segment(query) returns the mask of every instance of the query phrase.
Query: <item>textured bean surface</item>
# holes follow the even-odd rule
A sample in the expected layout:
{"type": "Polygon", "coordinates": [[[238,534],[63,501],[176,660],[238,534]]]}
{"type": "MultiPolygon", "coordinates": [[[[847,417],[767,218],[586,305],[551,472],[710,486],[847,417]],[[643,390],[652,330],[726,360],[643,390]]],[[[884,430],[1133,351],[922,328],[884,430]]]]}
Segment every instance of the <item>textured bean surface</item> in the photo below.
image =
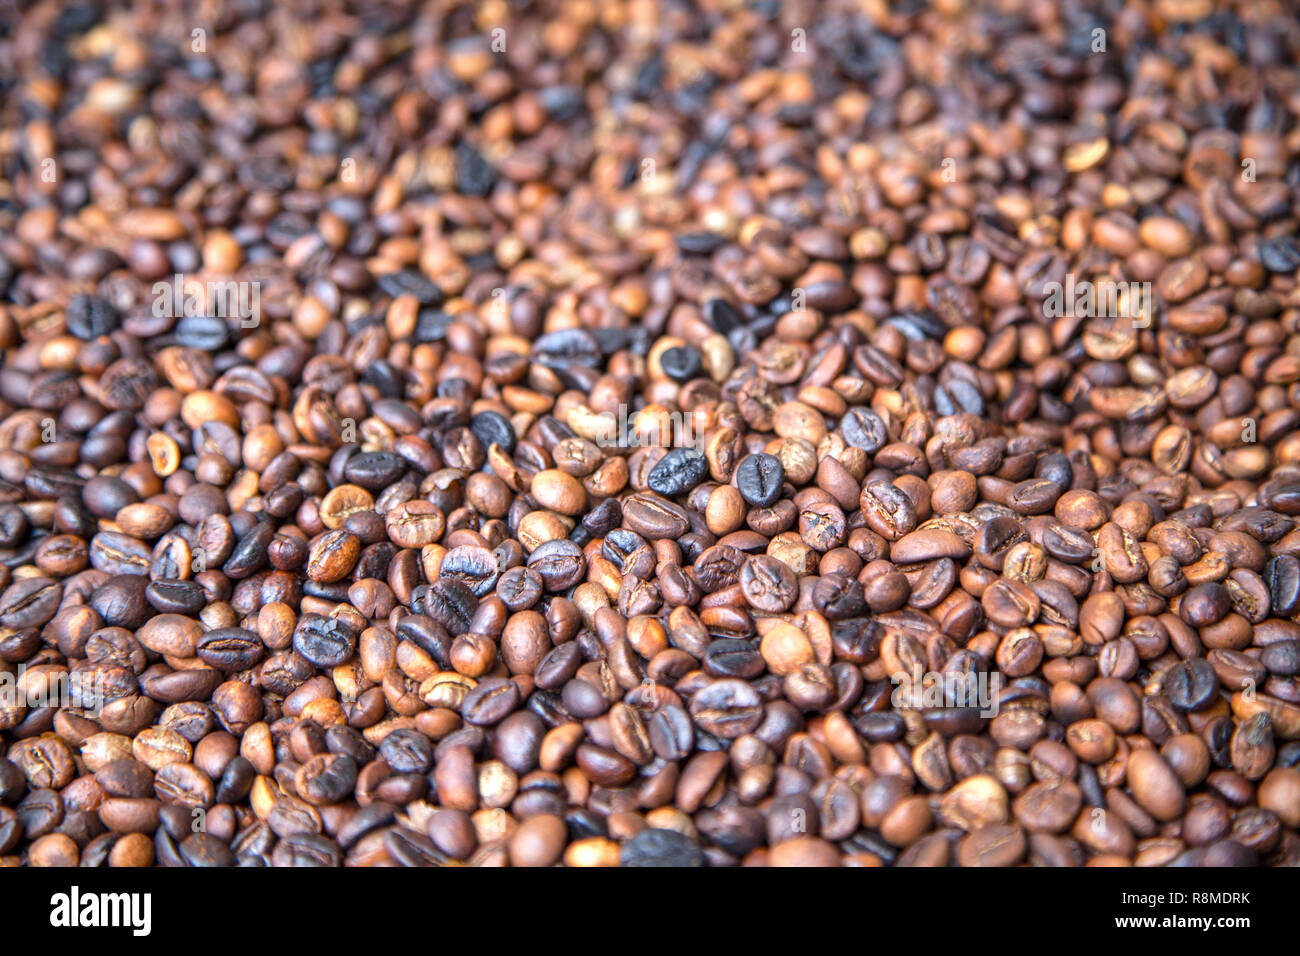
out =
{"type": "Polygon", "coordinates": [[[1300,78],[1300,18],[1273,2],[625,2],[239,3],[194,14],[154,0],[107,5],[39,0],[0,13],[0,865],[1291,866],[1300,863],[1300,78]]]}

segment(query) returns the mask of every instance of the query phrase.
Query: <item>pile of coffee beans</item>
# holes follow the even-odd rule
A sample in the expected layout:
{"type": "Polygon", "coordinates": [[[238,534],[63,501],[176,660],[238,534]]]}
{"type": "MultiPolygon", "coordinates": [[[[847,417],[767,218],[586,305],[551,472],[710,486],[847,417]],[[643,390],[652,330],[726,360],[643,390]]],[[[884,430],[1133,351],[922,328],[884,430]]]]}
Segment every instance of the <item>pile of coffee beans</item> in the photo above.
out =
{"type": "Polygon", "coordinates": [[[0,864],[43,866],[724,866],[1297,865],[1300,852],[1300,16],[1282,0],[753,0],[128,3],[40,0],[0,15],[0,864]]]}

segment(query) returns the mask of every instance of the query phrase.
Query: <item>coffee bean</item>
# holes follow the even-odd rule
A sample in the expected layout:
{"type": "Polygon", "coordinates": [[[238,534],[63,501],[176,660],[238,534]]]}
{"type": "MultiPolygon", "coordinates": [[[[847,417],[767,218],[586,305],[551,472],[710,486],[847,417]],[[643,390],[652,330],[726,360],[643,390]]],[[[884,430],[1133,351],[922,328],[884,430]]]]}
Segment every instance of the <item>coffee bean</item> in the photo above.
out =
{"type": "Polygon", "coordinates": [[[713,681],[692,697],[690,709],[692,717],[698,725],[711,734],[726,739],[732,739],[754,731],[762,721],[763,713],[762,700],[750,684],[736,679],[723,679],[713,681]]]}
{"type": "Polygon", "coordinates": [[[305,614],[299,620],[293,632],[293,646],[295,651],[308,661],[318,667],[331,667],[344,663],[353,655],[357,645],[357,635],[343,620],[314,614],[305,614]]]}
{"type": "Polygon", "coordinates": [[[674,830],[648,828],[641,831],[623,844],[620,853],[620,864],[626,867],[698,867],[704,865],[704,855],[697,844],[688,837],[674,830]]]}
{"type": "Polygon", "coordinates": [[[307,574],[311,580],[324,583],[329,583],[341,580],[355,567],[361,548],[360,539],[353,533],[341,529],[326,533],[312,548],[308,559],[307,574]]]}
{"type": "Polygon", "coordinates": [[[389,511],[385,517],[385,527],[391,541],[399,547],[418,548],[435,542],[441,538],[446,527],[444,513],[430,502],[420,501],[411,501],[389,511]]]}
{"type": "Polygon", "coordinates": [[[559,592],[571,587],[580,580],[585,569],[581,549],[571,541],[559,540],[546,542],[538,547],[528,559],[528,567],[539,574],[547,591],[559,592]]]}
{"type": "Polygon", "coordinates": [[[784,469],[779,459],[772,455],[761,453],[756,453],[747,456],[740,461],[736,468],[735,480],[737,489],[748,503],[757,507],[770,507],[779,499],[784,478],[784,469]]]}
{"type": "Polygon", "coordinates": [[[1261,264],[1270,272],[1281,273],[1293,273],[1300,265],[1300,247],[1291,237],[1279,236],[1259,243],[1258,253],[1261,264]]]}
{"type": "Polygon", "coordinates": [[[173,613],[187,615],[199,614],[206,602],[202,587],[194,582],[182,580],[157,580],[148,582],[143,596],[158,613],[173,613]]]}
{"type": "Polygon", "coordinates": [[[70,299],[65,310],[65,320],[69,332],[80,340],[90,341],[110,334],[118,328],[120,323],[119,313],[109,300],[96,296],[81,294],[70,299]]]}
{"type": "Polygon", "coordinates": [[[0,594],[0,624],[17,629],[42,626],[52,619],[63,596],[63,587],[58,583],[48,578],[34,577],[24,579],[11,585],[0,594]]]}
{"type": "Polygon", "coordinates": [[[256,634],[241,628],[232,627],[215,629],[207,632],[197,641],[196,648],[197,656],[207,664],[221,671],[234,672],[246,670],[256,665],[263,655],[265,649],[256,634]]]}
{"type": "Polygon", "coordinates": [[[485,449],[490,448],[492,444],[497,444],[508,454],[513,453],[516,445],[516,437],[514,428],[506,417],[494,411],[484,411],[474,416],[470,422],[470,428],[485,449]]]}
{"type": "Polygon", "coordinates": [[[483,597],[494,589],[498,580],[497,562],[491,551],[485,548],[473,546],[463,546],[452,549],[444,556],[439,573],[440,579],[454,579],[467,586],[478,597],[483,597]]]}
{"type": "Polygon", "coordinates": [[[703,453],[691,448],[674,448],[667,453],[650,472],[647,481],[650,490],[667,497],[684,494],[704,480],[708,473],[708,463],[703,453]]]}
{"type": "Polygon", "coordinates": [[[672,347],[664,351],[660,358],[660,363],[665,374],[675,382],[684,383],[700,375],[702,370],[701,354],[698,348],[690,345],[672,347]]]}
{"type": "Polygon", "coordinates": [[[1269,560],[1263,575],[1269,590],[1272,609],[1278,615],[1291,615],[1300,609],[1300,560],[1291,555],[1279,555],[1269,560]]]}
{"type": "Polygon", "coordinates": [[[491,678],[483,680],[466,696],[461,709],[462,716],[468,723],[476,725],[490,725],[498,723],[503,720],[517,707],[520,697],[518,685],[511,681],[500,678],[491,678]]]}
{"type": "Polygon", "coordinates": [[[1209,663],[1199,658],[1194,658],[1176,665],[1164,674],[1164,691],[1174,705],[1181,710],[1198,710],[1208,704],[1213,698],[1218,686],[1218,679],[1209,663]]]}
{"type": "Polygon", "coordinates": [[[406,470],[407,464],[400,456],[392,452],[377,451],[360,453],[349,458],[343,469],[344,478],[351,483],[373,492],[381,490],[397,481],[406,470]]]}
{"type": "Polygon", "coordinates": [[[466,144],[462,144],[458,149],[456,167],[456,184],[459,192],[472,196],[485,196],[490,193],[496,181],[496,173],[481,154],[466,144]]]}
{"type": "Polygon", "coordinates": [[[673,539],[680,538],[691,526],[684,510],[670,501],[654,496],[641,494],[634,495],[626,500],[623,507],[624,526],[650,540],[673,539]]]}

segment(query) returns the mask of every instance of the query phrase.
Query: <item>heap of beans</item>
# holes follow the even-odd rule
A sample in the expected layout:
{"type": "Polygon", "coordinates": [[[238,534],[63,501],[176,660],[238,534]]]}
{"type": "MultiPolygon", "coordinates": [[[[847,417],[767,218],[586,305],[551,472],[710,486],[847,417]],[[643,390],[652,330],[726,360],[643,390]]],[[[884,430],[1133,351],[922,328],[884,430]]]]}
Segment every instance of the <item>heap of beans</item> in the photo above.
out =
{"type": "Polygon", "coordinates": [[[1300,19],[1279,0],[676,2],[672,0],[134,3],[119,9],[42,0],[0,20],[0,863],[19,865],[1295,865],[1300,862],[1300,135],[1300,19]],[[175,276],[257,289],[256,316],[157,306],[175,276]],[[1149,283],[1151,310],[1049,309],[1055,283],[1149,283]],[[965,675],[991,690],[988,702],[943,696],[965,675]],[[898,696],[902,674],[939,691],[928,703],[898,696]]]}

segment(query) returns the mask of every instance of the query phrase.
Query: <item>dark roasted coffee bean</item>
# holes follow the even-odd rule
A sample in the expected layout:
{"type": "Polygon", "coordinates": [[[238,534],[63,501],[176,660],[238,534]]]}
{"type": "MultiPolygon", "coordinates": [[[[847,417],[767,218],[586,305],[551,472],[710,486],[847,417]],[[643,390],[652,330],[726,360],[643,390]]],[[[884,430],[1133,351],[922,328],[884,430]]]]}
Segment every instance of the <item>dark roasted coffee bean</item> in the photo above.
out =
{"type": "Polygon", "coordinates": [[[149,604],[160,613],[173,613],[191,615],[197,615],[206,603],[204,592],[201,586],[192,581],[182,580],[156,580],[148,583],[144,593],[149,604]]]}
{"type": "Polygon", "coordinates": [[[779,459],[775,456],[763,453],[756,453],[747,456],[740,461],[736,468],[735,479],[737,488],[746,501],[752,505],[763,508],[770,507],[779,499],[784,478],[784,469],[779,459]]]}
{"type": "Polygon", "coordinates": [[[272,865],[279,867],[340,867],[343,863],[343,856],[340,847],[323,835],[308,833],[295,833],[278,842],[272,852],[272,865]]]}
{"type": "Polygon", "coordinates": [[[0,624],[16,629],[41,626],[49,622],[54,616],[63,595],[63,586],[49,578],[35,577],[21,580],[11,585],[0,594],[0,624]]]}
{"type": "Polygon", "coordinates": [[[499,678],[489,678],[482,681],[465,697],[461,711],[463,717],[468,723],[481,726],[488,726],[501,722],[518,706],[520,695],[518,685],[512,681],[499,678]]]}
{"type": "Polygon", "coordinates": [[[493,411],[485,411],[473,416],[470,421],[470,429],[479,440],[485,450],[497,443],[508,455],[514,452],[517,440],[513,426],[505,416],[493,411]]]}
{"type": "Polygon", "coordinates": [[[118,310],[106,299],[92,295],[80,294],[71,299],[65,309],[65,319],[68,331],[78,339],[88,341],[110,334],[118,328],[120,321],[118,310]]]}
{"type": "Polygon", "coordinates": [[[544,588],[550,592],[561,592],[576,584],[582,577],[585,567],[581,549],[573,541],[563,540],[547,541],[532,552],[528,560],[528,568],[536,572],[542,579],[544,588]]]}
{"type": "Polygon", "coordinates": [[[683,383],[699,376],[702,370],[701,354],[698,349],[690,345],[672,347],[664,351],[660,357],[660,363],[666,375],[674,381],[683,383]]]}
{"type": "Polygon", "coordinates": [[[695,694],[691,701],[691,714],[697,725],[717,737],[732,739],[755,730],[762,721],[763,713],[762,699],[750,684],[738,679],[720,679],[712,682],[695,694]]]}
{"type": "Polygon", "coordinates": [[[384,293],[394,298],[407,294],[414,296],[417,302],[422,305],[439,305],[444,297],[439,287],[419,271],[409,269],[386,273],[378,278],[377,284],[384,293]]]}
{"type": "Polygon", "coordinates": [[[1199,658],[1194,658],[1176,665],[1166,672],[1164,678],[1164,693],[1178,709],[1186,711],[1198,710],[1211,702],[1218,688],[1218,679],[1209,663],[1199,658]]]}
{"type": "Polygon", "coordinates": [[[472,590],[466,584],[454,579],[441,580],[429,586],[422,596],[422,609],[449,633],[454,636],[467,632],[470,628],[478,602],[472,590]]]}
{"type": "Polygon", "coordinates": [[[1270,672],[1277,675],[1288,677],[1300,675],[1300,639],[1292,639],[1274,642],[1265,647],[1259,658],[1259,662],[1270,672]]]}
{"type": "Polygon", "coordinates": [[[1291,236],[1278,236],[1259,243],[1258,253],[1261,264],[1270,272],[1287,274],[1295,272],[1300,266],[1300,246],[1291,236]]]}
{"type": "Polygon", "coordinates": [[[620,865],[627,867],[699,867],[704,865],[704,855],[699,846],[688,837],[674,830],[648,828],[641,831],[623,844],[620,854],[620,865]]]}
{"type": "Polygon", "coordinates": [[[841,421],[841,428],[845,440],[850,446],[864,450],[870,455],[876,452],[889,440],[884,421],[874,412],[866,408],[855,407],[849,409],[841,421]]]}
{"type": "Polygon", "coordinates": [[[496,586],[498,579],[498,569],[496,559],[492,552],[485,548],[473,546],[462,546],[451,549],[443,558],[439,573],[440,580],[455,580],[465,585],[478,597],[482,597],[490,593],[496,586]]]}
{"type": "Polygon", "coordinates": [[[347,482],[360,486],[373,492],[382,490],[399,479],[406,470],[407,462],[395,453],[378,451],[360,453],[349,458],[343,469],[343,475],[347,482]]]}
{"type": "Polygon", "coordinates": [[[275,534],[275,529],[270,523],[260,522],[238,540],[221,570],[224,574],[233,579],[241,579],[249,576],[266,565],[268,549],[275,534]]]}
{"type": "Polygon", "coordinates": [[[684,494],[704,480],[708,474],[708,462],[703,453],[691,448],[674,448],[667,453],[650,472],[647,483],[650,490],[667,497],[684,494]]]}
{"type": "Polygon", "coordinates": [[[467,144],[461,144],[457,151],[456,162],[456,183],[458,191],[469,196],[486,196],[491,192],[496,182],[496,172],[480,153],[467,144]]]}
{"type": "Polygon", "coordinates": [[[305,614],[299,621],[293,632],[293,646],[295,651],[317,667],[332,667],[345,662],[351,657],[357,647],[357,635],[345,622],[337,618],[329,618],[314,614],[305,614]]]}
{"type": "Polygon", "coordinates": [[[142,625],[152,614],[146,595],[148,583],[144,577],[137,575],[121,575],[109,579],[92,594],[90,603],[92,608],[99,613],[105,624],[133,629],[142,625]]]}
{"type": "Polygon", "coordinates": [[[1292,555],[1279,555],[1269,560],[1264,571],[1264,579],[1268,586],[1272,609],[1275,614],[1289,616],[1300,610],[1300,559],[1292,555]]]}
{"type": "Polygon", "coordinates": [[[177,343],[182,346],[199,350],[204,352],[215,353],[225,348],[231,341],[231,329],[225,320],[218,316],[183,316],[177,323],[174,332],[177,343]]]}

